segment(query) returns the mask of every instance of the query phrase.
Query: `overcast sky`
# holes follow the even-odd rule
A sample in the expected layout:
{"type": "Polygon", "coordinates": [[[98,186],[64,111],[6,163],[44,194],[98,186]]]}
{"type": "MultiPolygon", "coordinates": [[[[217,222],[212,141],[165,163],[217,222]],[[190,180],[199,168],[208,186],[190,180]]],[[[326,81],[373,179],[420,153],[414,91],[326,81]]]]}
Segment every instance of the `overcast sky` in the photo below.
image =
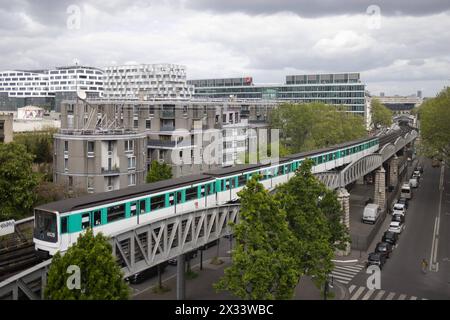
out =
{"type": "Polygon", "coordinates": [[[93,0],[89,1],[69,0],[0,0],[0,70],[46,68],[72,64],[75,59],[84,65],[101,66],[131,63],[178,63],[187,66],[188,79],[203,78],[253,76],[256,83],[281,83],[287,74],[330,72],[360,72],[371,93],[377,95],[381,90],[387,94],[412,94],[421,89],[426,96],[432,96],[450,83],[450,0],[380,0],[376,1],[354,0],[221,0],[93,0]]]}

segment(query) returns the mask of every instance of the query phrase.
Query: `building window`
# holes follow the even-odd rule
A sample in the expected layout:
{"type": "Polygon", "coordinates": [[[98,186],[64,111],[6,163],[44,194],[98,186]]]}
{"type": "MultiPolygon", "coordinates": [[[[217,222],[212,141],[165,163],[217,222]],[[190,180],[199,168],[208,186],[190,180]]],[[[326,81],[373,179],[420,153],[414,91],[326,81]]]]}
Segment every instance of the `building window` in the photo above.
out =
{"type": "Polygon", "coordinates": [[[66,157],[64,160],[64,171],[67,172],[68,172],[68,160],[66,157]]]}
{"type": "Polygon", "coordinates": [[[136,174],[129,174],[128,177],[128,186],[132,186],[136,185],[136,174]]]}
{"type": "Polygon", "coordinates": [[[87,144],[88,157],[94,157],[95,146],[95,142],[93,141],[88,141],[87,144]]]}
{"type": "Polygon", "coordinates": [[[136,157],[134,156],[130,157],[128,157],[128,168],[129,170],[137,168],[136,167],[136,157]]]}
{"type": "Polygon", "coordinates": [[[134,128],[138,128],[138,121],[139,123],[138,118],[134,118],[133,123],[134,128]]]}
{"type": "Polygon", "coordinates": [[[133,152],[134,148],[134,140],[125,140],[125,152],[133,152]]]}
{"type": "Polygon", "coordinates": [[[64,141],[64,152],[67,153],[68,151],[68,141],[64,141]]]}
{"type": "Polygon", "coordinates": [[[151,119],[146,119],[146,129],[151,129],[151,119]]]}
{"type": "Polygon", "coordinates": [[[70,176],[68,178],[68,185],[70,188],[73,187],[73,178],[74,177],[70,176]]]}
{"type": "Polygon", "coordinates": [[[93,193],[94,191],[94,177],[87,177],[87,190],[89,193],[93,193]]]}

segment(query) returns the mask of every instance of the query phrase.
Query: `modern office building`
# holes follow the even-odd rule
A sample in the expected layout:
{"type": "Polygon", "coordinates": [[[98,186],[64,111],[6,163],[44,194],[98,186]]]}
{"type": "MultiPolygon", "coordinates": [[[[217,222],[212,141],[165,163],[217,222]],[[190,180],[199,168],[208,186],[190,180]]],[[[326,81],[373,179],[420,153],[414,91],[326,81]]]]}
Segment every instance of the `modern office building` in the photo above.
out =
{"type": "Polygon", "coordinates": [[[18,108],[30,105],[48,108],[54,110],[59,111],[62,100],[76,98],[76,94],[77,90],[85,91],[89,98],[100,97],[103,91],[103,71],[97,68],[75,65],[77,66],[60,67],[49,70],[33,70],[29,71],[23,70],[6,71],[0,72],[0,110],[16,111],[18,108]]]}
{"type": "Polygon", "coordinates": [[[190,99],[194,92],[194,87],[187,84],[185,66],[170,64],[142,64],[140,65],[135,65],[113,66],[105,68],[105,96],[107,99],[132,100],[140,100],[169,99],[173,100],[178,99],[190,99]]]}
{"type": "Polygon", "coordinates": [[[195,93],[194,97],[203,98],[224,98],[235,97],[239,99],[260,100],[264,99],[273,100],[280,102],[293,102],[297,103],[320,102],[337,105],[343,105],[347,107],[349,112],[355,113],[365,117],[367,123],[367,113],[368,103],[365,89],[366,85],[361,81],[359,73],[341,73],[337,74],[322,74],[290,75],[286,76],[285,84],[253,84],[253,77],[214,79],[188,80],[188,84],[195,86],[195,93]]]}
{"type": "Polygon", "coordinates": [[[231,165],[243,158],[238,154],[246,150],[248,144],[247,133],[249,122],[258,115],[262,118],[267,118],[269,110],[276,105],[272,102],[255,102],[199,100],[192,101],[172,100],[155,101],[105,100],[84,100],[65,101],[62,105],[61,116],[61,130],[55,135],[54,152],[54,181],[75,188],[92,192],[104,192],[144,183],[150,163],[155,160],[171,165],[174,178],[231,165]],[[199,133],[223,134],[224,138],[218,141],[218,153],[214,154],[216,161],[208,163],[202,159],[196,160],[196,151],[203,155],[204,149],[211,139],[199,138],[199,133]]]}
{"type": "Polygon", "coordinates": [[[9,113],[0,112],[0,143],[8,143],[13,141],[13,114],[9,113]]]}
{"type": "Polygon", "coordinates": [[[423,101],[420,90],[417,95],[403,96],[396,95],[394,96],[387,96],[381,93],[380,96],[374,96],[375,99],[376,97],[379,101],[396,114],[409,114],[415,108],[421,105],[423,101]]]}

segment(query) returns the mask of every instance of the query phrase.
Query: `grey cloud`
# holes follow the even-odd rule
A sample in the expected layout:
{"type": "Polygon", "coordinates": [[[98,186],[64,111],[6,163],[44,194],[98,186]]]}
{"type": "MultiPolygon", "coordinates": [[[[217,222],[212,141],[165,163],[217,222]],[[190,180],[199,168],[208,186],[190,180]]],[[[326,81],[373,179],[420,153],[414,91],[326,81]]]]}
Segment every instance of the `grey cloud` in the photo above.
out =
{"type": "Polygon", "coordinates": [[[376,1],[370,0],[268,0],[187,0],[186,6],[196,10],[208,10],[225,13],[234,12],[241,12],[253,15],[262,14],[270,14],[282,12],[291,12],[304,17],[310,17],[352,14],[366,14],[366,10],[371,5],[379,5],[382,15],[405,15],[420,16],[438,13],[450,10],[450,1],[446,0],[380,0],[376,1]]]}

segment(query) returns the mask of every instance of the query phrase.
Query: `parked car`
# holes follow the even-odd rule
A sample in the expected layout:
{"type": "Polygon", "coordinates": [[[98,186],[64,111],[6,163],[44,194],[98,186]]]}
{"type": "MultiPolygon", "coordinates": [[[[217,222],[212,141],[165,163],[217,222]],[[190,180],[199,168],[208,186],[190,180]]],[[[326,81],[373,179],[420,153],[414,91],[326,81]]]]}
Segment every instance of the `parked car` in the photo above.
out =
{"type": "Polygon", "coordinates": [[[421,173],[419,174],[423,174],[423,167],[420,165],[419,165],[415,168],[415,172],[417,170],[421,173]]]}
{"type": "Polygon", "coordinates": [[[400,221],[391,221],[388,231],[390,231],[399,234],[404,230],[404,223],[400,221]]]}
{"type": "Polygon", "coordinates": [[[394,246],[397,244],[398,238],[398,234],[394,232],[387,230],[389,231],[384,232],[382,239],[382,242],[386,242],[394,246]]]}
{"type": "MultiPolygon", "coordinates": [[[[133,275],[125,279],[128,281],[133,284],[138,284],[143,282],[146,280],[156,276],[158,273],[158,266],[154,266],[154,267],[149,268],[133,275]]],[[[164,262],[160,264],[161,270],[163,273],[168,263],[164,262]]]]}
{"type": "Polygon", "coordinates": [[[418,178],[413,176],[409,181],[409,185],[413,188],[417,188],[419,185],[419,183],[418,178]]]}
{"type": "Polygon", "coordinates": [[[419,169],[415,169],[413,172],[413,176],[416,176],[420,178],[421,177],[421,173],[419,169]]]}
{"type": "MultiPolygon", "coordinates": [[[[185,254],[185,261],[190,260],[198,256],[197,255],[198,250],[194,250],[185,254]]],[[[171,259],[168,260],[168,264],[176,266],[178,260],[176,256],[175,258],[171,259]]]]}
{"type": "Polygon", "coordinates": [[[386,255],[385,255],[381,253],[373,252],[374,253],[370,253],[368,259],[366,267],[368,267],[372,265],[376,265],[381,269],[382,269],[386,261],[386,255]]]}
{"type": "Polygon", "coordinates": [[[405,215],[399,214],[393,214],[392,219],[391,221],[395,221],[405,223],[405,215]]]}
{"type": "Polygon", "coordinates": [[[394,203],[393,210],[392,214],[394,215],[399,214],[404,215],[406,214],[406,210],[405,205],[400,203],[396,203],[395,205],[394,203]]]}
{"type": "Polygon", "coordinates": [[[409,200],[407,198],[401,197],[400,197],[398,201],[397,202],[397,203],[402,204],[405,206],[405,209],[408,209],[408,204],[409,200]]]}
{"type": "Polygon", "coordinates": [[[401,197],[409,199],[413,198],[412,197],[412,192],[411,187],[409,183],[406,183],[402,185],[401,190],[401,197]]]}
{"type": "Polygon", "coordinates": [[[374,224],[378,218],[380,213],[380,209],[379,205],[371,203],[366,205],[363,212],[362,221],[364,223],[368,222],[374,224]]]}
{"type": "Polygon", "coordinates": [[[389,258],[393,250],[393,248],[391,244],[384,242],[379,242],[376,247],[375,250],[375,252],[383,254],[387,257],[385,258],[389,258]]]}

